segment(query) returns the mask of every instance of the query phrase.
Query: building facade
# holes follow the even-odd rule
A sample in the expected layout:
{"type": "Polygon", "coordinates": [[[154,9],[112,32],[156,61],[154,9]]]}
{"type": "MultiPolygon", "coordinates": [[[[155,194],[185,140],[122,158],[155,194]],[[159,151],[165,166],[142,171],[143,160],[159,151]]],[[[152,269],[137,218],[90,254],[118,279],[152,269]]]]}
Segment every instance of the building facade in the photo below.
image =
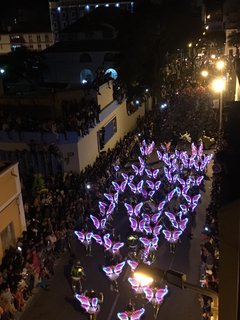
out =
{"type": "Polygon", "coordinates": [[[47,48],[53,44],[53,36],[51,32],[40,32],[36,33],[28,32],[12,32],[10,33],[4,33],[0,34],[0,54],[6,54],[13,51],[17,49],[17,48],[24,47],[30,50],[39,51],[41,51],[47,48]]]}
{"type": "Polygon", "coordinates": [[[23,204],[22,198],[21,187],[19,177],[18,164],[9,164],[0,162],[0,221],[0,264],[5,252],[10,246],[15,246],[17,239],[22,236],[22,232],[26,230],[26,225],[23,204]]]}
{"type": "Polygon", "coordinates": [[[60,31],[64,29],[78,20],[85,15],[97,8],[102,7],[115,7],[128,10],[133,12],[134,8],[134,0],[130,1],[124,0],[126,1],[118,0],[119,1],[113,0],[105,1],[91,0],[85,1],[87,0],[49,0],[49,9],[50,13],[51,29],[53,34],[53,38],[54,42],[58,42],[60,39],[60,31]]]}

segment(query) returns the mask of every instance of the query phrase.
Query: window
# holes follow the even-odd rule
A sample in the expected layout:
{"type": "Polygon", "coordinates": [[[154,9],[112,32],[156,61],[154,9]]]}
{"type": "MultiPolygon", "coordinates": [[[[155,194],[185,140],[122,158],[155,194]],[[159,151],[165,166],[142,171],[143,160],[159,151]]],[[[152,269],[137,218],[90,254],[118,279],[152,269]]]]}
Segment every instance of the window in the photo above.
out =
{"type": "Polygon", "coordinates": [[[83,69],[80,74],[80,81],[82,84],[92,82],[94,78],[93,75],[92,71],[89,69],[83,69]]]}
{"type": "Polygon", "coordinates": [[[105,71],[105,75],[107,75],[108,74],[111,78],[115,80],[116,78],[117,80],[118,75],[117,71],[115,69],[111,68],[110,68],[105,71]]]}
{"type": "Polygon", "coordinates": [[[87,53],[84,53],[80,55],[79,62],[81,63],[92,62],[92,60],[91,56],[87,53]]]}
{"type": "Polygon", "coordinates": [[[33,49],[33,45],[32,44],[28,47],[31,49],[33,49]]]}
{"type": "Polygon", "coordinates": [[[45,42],[49,42],[49,35],[47,34],[45,34],[45,42]]]}
{"type": "Polygon", "coordinates": [[[38,44],[38,49],[41,50],[42,48],[41,44],[38,44]]]}
{"type": "Polygon", "coordinates": [[[29,38],[29,42],[33,42],[32,35],[29,35],[28,38],[29,38]]]}
{"type": "Polygon", "coordinates": [[[41,38],[40,35],[37,35],[37,42],[41,42],[41,38]]]}

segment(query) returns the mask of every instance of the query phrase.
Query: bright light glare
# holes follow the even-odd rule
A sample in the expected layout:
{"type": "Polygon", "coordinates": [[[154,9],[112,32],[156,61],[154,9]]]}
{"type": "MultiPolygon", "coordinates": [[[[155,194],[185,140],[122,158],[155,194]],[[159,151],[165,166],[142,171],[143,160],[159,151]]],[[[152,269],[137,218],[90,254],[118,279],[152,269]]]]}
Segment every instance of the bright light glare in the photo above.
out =
{"type": "Polygon", "coordinates": [[[90,184],[87,184],[86,187],[87,189],[91,189],[91,188],[90,184]]]}
{"type": "Polygon", "coordinates": [[[207,19],[210,19],[211,18],[210,13],[208,16],[207,14],[207,19]]]}
{"type": "Polygon", "coordinates": [[[220,60],[216,62],[216,68],[219,70],[224,70],[222,69],[226,66],[225,65],[224,61],[220,60]]]}
{"type": "Polygon", "coordinates": [[[206,70],[202,70],[201,73],[202,76],[206,78],[207,76],[208,78],[208,71],[206,70]]]}
{"type": "Polygon", "coordinates": [[[192,47],[192,43],[189,43],[188,46],[189,48],[192,47]]]}
{"type": "Polygon", "coordinates": [[[0,71],[1,74],[4,74],[5,72],[5,70],[1,68],[0,71]]]}
{"type": "Polygon", "coordinates": [[[217,93],[221,93],[225,88],[225,81],[222,79],[215,79],[212,83],[212,89],[217,93]]]}
{"type": "Polygon", "coordinates": [[[211,59],[215,59],[216,57],[215,53],[214,55],[213,53],[211,56],[211,59]]]}
{"type": "Polygon", "coordinates": [[[142,286],[146,286],[150,285],[153,281],[153,278],[150,277],[142,273],[136,272],[135,271],[134,276],[135,280],[142,286]]]}

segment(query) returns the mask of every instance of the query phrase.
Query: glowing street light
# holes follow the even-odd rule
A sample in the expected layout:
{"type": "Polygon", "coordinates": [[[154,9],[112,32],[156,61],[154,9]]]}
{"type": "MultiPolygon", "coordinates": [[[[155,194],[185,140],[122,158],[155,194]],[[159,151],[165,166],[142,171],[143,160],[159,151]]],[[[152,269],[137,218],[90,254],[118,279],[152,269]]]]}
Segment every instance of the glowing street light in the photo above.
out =
{"type": "Polygon", "coordinates": [[[211,17],[211,15],[209,13],[207,16],[207,19],[210,19],[211,17]]]}
{"type": "Polygon", "coordinates": [[[225,66],[225,62],[222,60],[218,60],[216,63],[216,68],[220,71],[222,71],[223,70],[225,66]]]}
{"type": "Polygon", "coordinates": [[[223,79],[219,78],[218,78],[214,80],[213,79],[212,86],[213,91],[219,94],[219,131],[223,130],[222,129],[222,119],[223,101],[222,94],[225,88],[225,81],[223,79]]]}
{"type": "Polygon", "coordinates": [[[146,286],[147,286],[151,285],[154,279],[146,274],[138,272],[135,272],[133,275],[135,279],[141,286],[141,287],[146,286]]]}
{"type": "Polygon", "coordinates": [[[201,74],[204,78],[207,78],[209,74],[207,70],[203,70],[202,69],[201,74]]]}
{"type": "Polygon", "coordinates": [[[209,28],[208,24],[207,26],[206,24],[205,29],[208,30],[209,28]]]}
{"type": "Polygon", "coordinates": [[[188,46],[190,49],[192,47],[192,43],[189,43],[188,46]]]}

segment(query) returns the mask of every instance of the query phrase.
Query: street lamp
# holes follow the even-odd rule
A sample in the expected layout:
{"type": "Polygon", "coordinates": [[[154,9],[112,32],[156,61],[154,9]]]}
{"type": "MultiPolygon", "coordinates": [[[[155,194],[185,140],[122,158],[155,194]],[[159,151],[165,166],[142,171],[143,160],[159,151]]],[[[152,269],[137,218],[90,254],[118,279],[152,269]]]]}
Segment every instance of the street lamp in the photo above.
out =
{"type": "Polygon", "coordinates": [[[216,63],[216,68],[220,71],[222,71],[223,70],[225,66],[225,62],[222,60],[218,60],[216,63]]]}
{"type": "Polygon", "coordinates": [[[223,102],[222,95],[223,91],[225,88],[225,81],[223,79],[219,78],[218,78],[214,80],[213,79],[212,86],[213,91],[219,94],[219,131],[223,130],[222,129],[222,116],[223,102]]]}
{"type": "Polygon", "coordinates": [[[153,280],[153,278],[147,274],[142,272],[134,272],[134,277],[137,282],[142,286],[140,287],[147,286],[148,286],[152,284],[153,280]]]}
{"type": "Polygon", "coordinates": [[[202,69],[201,74],[204,78],[207,78],[209,74],[207,70],[203,70],[202,69]]]}

